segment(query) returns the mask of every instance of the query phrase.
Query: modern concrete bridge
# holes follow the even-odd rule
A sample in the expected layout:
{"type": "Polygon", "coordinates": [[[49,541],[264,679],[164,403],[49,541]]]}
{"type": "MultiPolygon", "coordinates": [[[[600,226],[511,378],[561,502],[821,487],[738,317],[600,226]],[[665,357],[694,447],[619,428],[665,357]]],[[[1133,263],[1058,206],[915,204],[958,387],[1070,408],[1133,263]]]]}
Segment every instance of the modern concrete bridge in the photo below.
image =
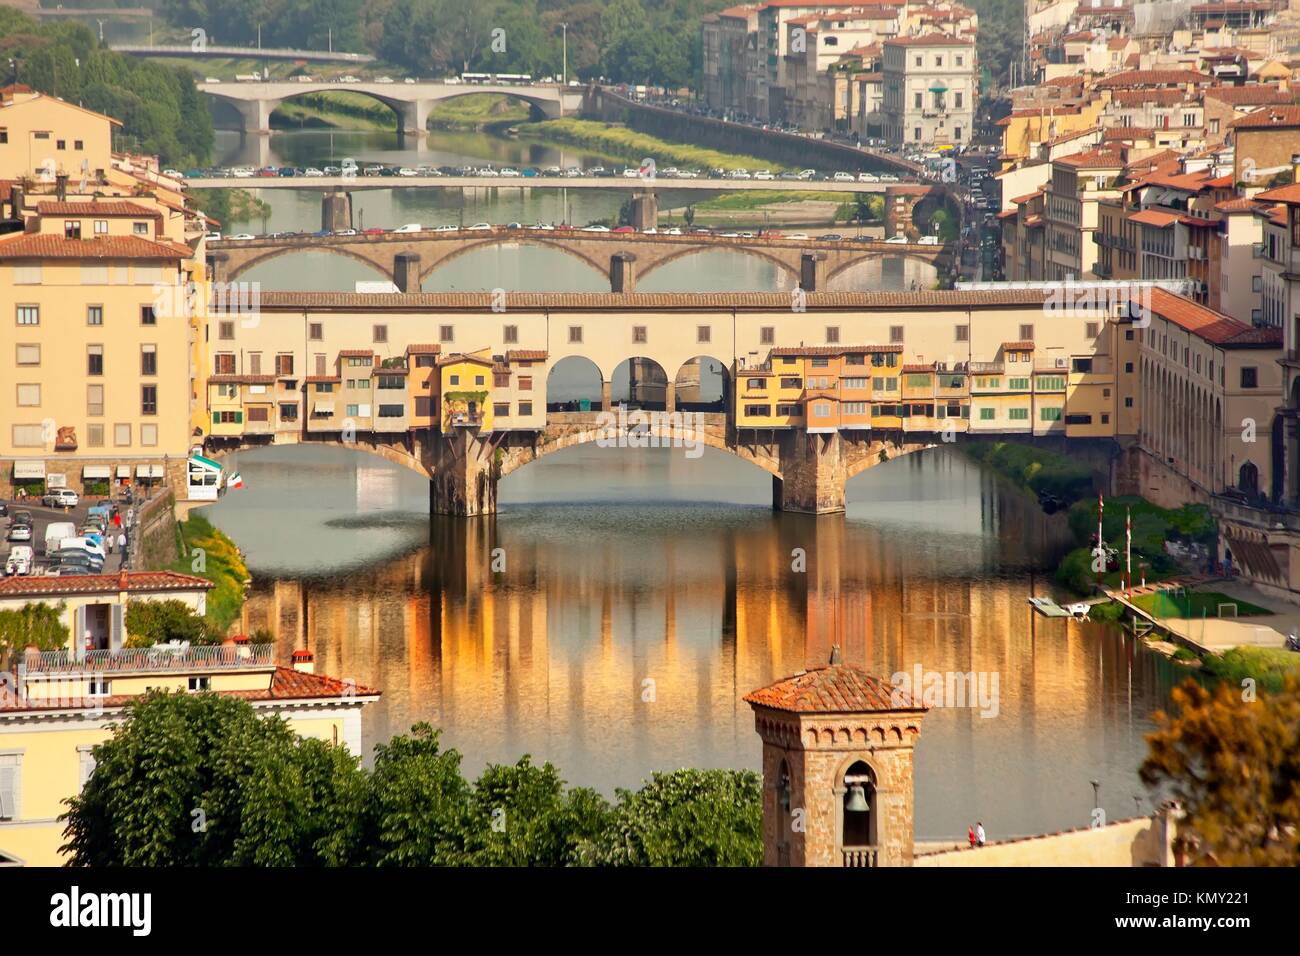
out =
{"type": "Polygon", "coordinates": [[[329,252],[363,262],[391,280],[401,292],[418,292],[431,272],[458,257],[483,247],[524,244],[556,249],[610,276],[611,292],[634,292],[637,278],[683,256],[715,249],[740,251],[770,261],[797,280],[804,292],[825,291],[828,283],[845,270],[863,261],[897,256],[930,263],[945,280],[953,269],[954,246],[942,244],[898,243],[868,240],[793,240],[781,238],[746,238],[689,234],[679,236],[656,234],[494,228],[489,230],[316,237],[268,238],[208,241],[207,258],[214,282],[231,282],[254,267],[284,255],[307,252],[329,252]]]}
{"type": "Polygon", "coordinates": [[[268,82],[198,83],[197,88],[217,101],[227,103],[239,113],[244,132],[269,134],[271,113],[284,101],[302,95],[326,92],[347,92],[368,96],[390,107],[399,116],[399,130],[408,133],[422,133],[426,131],[431,110],[440,101],[473,94],[505,94],[527,102],[548,118],[557,118],[580,110],[584,97],[583,88],[544,84],[524,85],[427,82],[405,83],[313,81],[309,82],[268,82]]]}
{"type": "MultiPolygon", "coordinates": [[[[194,58],[230,57],[244,59],[277,60],[287,60],[344,64],[369,64],[375,59],[371,54],[338,51],[308,50],[285,48],[248,47],[207,44],[199,46],[192,44],[164,45],[144,44],[112,44],[110,50],[127,55],[147,57],[194,58]]],[[[72,10],[72,14],[89,16],[96,14],[112,16],[138,15],[119,11],[72,10]]],[[[151,16],[153,12],[146,9],[140,15],[151,16]]]]}

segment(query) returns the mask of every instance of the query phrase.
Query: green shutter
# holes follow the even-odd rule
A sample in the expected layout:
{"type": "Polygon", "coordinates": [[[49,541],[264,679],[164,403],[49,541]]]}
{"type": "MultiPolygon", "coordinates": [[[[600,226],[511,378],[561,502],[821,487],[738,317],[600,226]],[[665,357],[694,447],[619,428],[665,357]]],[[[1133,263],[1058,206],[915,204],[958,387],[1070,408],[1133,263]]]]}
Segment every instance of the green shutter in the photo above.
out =
{"type": "Polygon", "coordinates": [[[220,423],[220,413],[215,411],[212,414],[213,425],[220,423]]]}
{"type": "Polygon", "coordinates": [[[235,414],[235,420],[234,418],[236,424],[243,424],[243,412],[238,410],[235,414]]]}

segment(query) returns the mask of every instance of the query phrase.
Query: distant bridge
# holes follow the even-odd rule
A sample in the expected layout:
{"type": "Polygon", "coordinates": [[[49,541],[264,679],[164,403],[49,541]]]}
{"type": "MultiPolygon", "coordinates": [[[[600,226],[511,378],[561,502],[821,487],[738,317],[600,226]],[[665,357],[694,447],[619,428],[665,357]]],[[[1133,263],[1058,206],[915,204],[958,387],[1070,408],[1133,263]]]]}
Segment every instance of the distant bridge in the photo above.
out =
{"type": "Polygon", "coordinates": [[[441,101],[474,94],[505,94],[527,102],[549,118],[556,118],[579,111],[583,105],[584,89],[553,84],[515,85],[507,84],[454,84],[442,82],[391,83],[365,82],[312,81],[308,82],[268,82],[198,83],[197,88],[217,101],[226,103],[238,110],[244,132],[270,133],[270,114],[285,100],[308,94],[327,92],[347,92],[368,96],[388,106],[399,116],[401,132],[425,133],[433,106],[441,101]]]}
{"type": "MultiPolygon", "coordinates": [[[[174,58],[206,58],[225,57],[363,64],[373,62],[375,58],[369,54],[337,51],[306,50],[287,48],[269,48],[206,44],[196,47],[192,44],[164,45],[113,44],[109,49],[122,54],[147,57],[152,56],[174,58]]],[[[122,11],[87,11],[65,11],[77,14],[98,14],[121,15],[122,11]]],[[[151,11],[146,10],[144,15],[149,15],[151,11]]]]}
{"type": "Polygon", "coordinates": [[[610,276],[611,292],[634,292],[637,278],[681,257],[713,249],[736,250],[770,261],[797,280],[805,292],[825,291],[828,282],[848,268],[870,259],[901,257],[930,263],[944,279],[953,267],[954,247],[946,244],[894,243],[869,240],[835,241],[683,235],[515,229],[496,228],[491,230],[318,237],[312,236],[207,242],[208,261],[214,281],[231,281],[249,269],[289,253],[328,252],[359,260],[391,279],[401,292],[417,292],[430,273],[455,258],[483,247],[525,244],[557,249],[610,276]]]}
{"type": "Polygon", "coordinates": [[[197,189],[241,188],[250,189],[344,190],[348,191],[405,188],[480,188],[503,189],[554,188],[642,190],[649,188],[660,190],[688,190],[713,192],[766,191],[855,194],[860,193],[886,193],[894,183],[775,180],[693,179],[535,176],[531,177],[443,176],[361,176],[287,177],[275,176],[186,178],[185,185],[197,189]]]}

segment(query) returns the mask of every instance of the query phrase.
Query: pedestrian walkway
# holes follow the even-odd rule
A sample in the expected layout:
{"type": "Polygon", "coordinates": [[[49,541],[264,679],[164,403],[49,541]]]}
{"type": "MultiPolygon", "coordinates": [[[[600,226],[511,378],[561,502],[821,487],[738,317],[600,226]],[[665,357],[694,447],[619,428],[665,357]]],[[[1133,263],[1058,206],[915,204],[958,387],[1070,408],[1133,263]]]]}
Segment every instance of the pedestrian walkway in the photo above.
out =
{"type": "Polygon", "coordinates": [[[1127,598],[1120,589],[1102,588],[1108,597],[1122,604],[1132,612],[1201,651],[1219,653],[1237,647],[1285,647],[1287,634],[1300,633],[1300,606],[1265,597],[1249,585],[1237,580],[1199,576],[1191,576],[1132,588],[1127,598]],[[1157,616],[1133,603],[1131,598],[1164,590],[1191,589],[1203,584],[1211,585],[1213,590],[1235,600],[1266,608],[1275,613],[1248,617],[1219,617],[1207,615],[1189,618],[1157,616]]]}

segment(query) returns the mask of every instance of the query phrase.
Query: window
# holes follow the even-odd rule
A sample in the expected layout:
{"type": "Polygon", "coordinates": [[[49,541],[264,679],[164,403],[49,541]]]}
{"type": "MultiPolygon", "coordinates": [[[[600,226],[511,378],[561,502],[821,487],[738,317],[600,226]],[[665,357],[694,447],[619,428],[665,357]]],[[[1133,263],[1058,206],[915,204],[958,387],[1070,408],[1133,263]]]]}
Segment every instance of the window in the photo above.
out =
{"type": "Polygon", "coordinates": [[[214,374],[221,375],[231,375],[235,374],[235,357],[234,353],[217,353],[214,357],[214,374]]]}
{"type": "Polygon", "coordinates": [[[210,677],[204,676],[192,676],[188,678],[188,690],[191,692],[201,692],[210,690],[210,677]]]}
{"type": "Polygon", "coordinates": [[[133,228],[133,234],[137,236],[148,236],[149,232],[149,225],[145,222],[135,222],[132,224],[133,228]]]}
{"type": "Polygon", "coordinates": [[[278,353],[275,358],[275,371],[277,376],[284,377],[292,376],[294,373],[294,356],[290,353],[278,353]]]}
{"type": "Polygon", "coordinates": [[[296,422],[298,419],[298,411],[299,405],[295,402],[279,404],[279,417],[282,422],[296,422]]]}
{"type": "Polygon", "coordinates": [[[41,362],[40,344],[18,344],[16,347],[16,364],[20,366],[39,366],[41,362]]]}
{"type": "Polygon", "coordinates": [[[523,391],[528,391],[533,389],[533,380],[531,376],[519,376],[518,381],[518,390],[523,391]]]}
{"type": "Polygon", "coordinates": [[[104,413],[104,386],[100,384],[91,384],[87,386],[87,414],[90,416],[102,416],[104,413]]]}
{"type": "Polygon", "coordinates": [[[493,386],[496,388],[508,388],[510,384],[510,375],[507,371],[506,373],[494,373],[493,380],[493,386]]]}
{"type": "MultiPolygon", "coordinates": [[[[1047,422],[1053,422],[1061,420],[1062,414],[1062,408],[1058,407],[1044,407],[1040,409],[1040,420],[1047,422]]],[[[1089,415],[1087,424],[1092,421],[1089,415]]]]}
{"type": "Polygon", "coordinates": [[[87,374],[93,376],[104,375],[104,366],[103,345],[90,345],[87,349],[87,374]]]}
{"type": "Polygon", "coordinates": [[[221,321],[219,324],[219,339],[224,340],[233,340],[235,337],[235,325],[233,321],[221,321]]]}
{"type": "Polygon", "coordinates": [[[459,379],[460,378],[458,374],[451,374],[449,377],[449,384],[455,386],[460,384],[459,379]]]}
{"type": "Polygon", "coordinates": [[[509,403],[494,403],[493,407],[494,415],[498,417],[507,417],[509,414],[509,403]]]}
{"type": "Polygon", "coordinates": [[[87,325],[92,326],[102,326],[103,322],[103,305],[91,305],[87,307],[87,325]]]}
{"type": "Polygon", "coordinates": [[[995,408],[981,408],[979,411],[979,417],[981,421],[990,421],[995,419],[995,408]]]}
{"type": "Polygon", "coordinates": [[[518,342],[518,329],[516,325],[507,325],[503,327],[503,341],[508,344],[514,344],[518,342]]]}
{"type": "Polygon", "coordinates": [[[73,240],[77,240],[81,239],[81,220],[65,220],[64,224],[65,232],[65,239],[73,240]]]}
{"type": "Polygon", "coordinates": [[[1250,366],[1246,366],[1241,369],[1240,382],[1240,387],[1252,389],[1258,387],[1258,371],[1256,367],[1250,366]]]}
{"type": "Polygon", "coordinates": [[[965,342],[969,341],[969,324],[959,324],[955,326],[955,341],[960,342],[965,342]]]}
{"type": "Polygon", "coordinates": [[[142,305],[140,308],[140,321],[142,325],[147,325],[151,326],[157,324],[155,311],[153,305],[142,305]]]}
{"type": "Polygon", "coordinates": [[[250,352],[248,355],[248,370],[250,375],[260,375],[262,371],[261,366],[261,352],[250,352]]]}
{"type": "Polygon", "coordinates": [[[358,417],[360,412],[360,404],[349,404],[345,406],[345,414],[349,417],[358,417]]]}
{"type": "Polygon", "coordinates": [[[440,325],[439,338],[440,342],[445,343],[453,342],[454,338],[454,331],[453,326],[449,325],[440,325]]]}
{"type": "Polygon", "coordinates": [[[158,442],[158,425],[150,423],[142,423],[140,427],[140,442],[142,446],[151,447],[157,446],[158,442]]]}
{"type": "Polygon", "coordinates": [[[771,406],[767,405],[761,405],[753,404],[744,406],[744,412],[746,416],[755,417],[766,417],[770,415],[771,410],[771,406]]]}
{"type": "Polygon", "coordinates": [[[530,401],[521,401],[518,405],[518,414],[521,416],[528,416],[532,415],[533,409],[533,403],[530,401]]]}
{"type": "Polygon", "coordinates": [[[213,424],[242,424],[243,420],[243,411],[213,411],[213,424]]]}
{"type": "Polygon", "coordinates": [[[40,384],[23,384],[21,383],[16,386],[17,398],[17,405],[21,407],[38,407],[41,403],[41,388],[40,384]]]}
{"type": "Polygon", "coordinates": [[[390,390],[399,389],[405,389],[405,376],[386,376],[382,375],[378,377],[377,386],[380,389],[386,389],[390,390]]]}
{"type": "Polygon", "coordinates": [[[774,327],[762,327],[760,330],[760,344],[774,344],[775,332],[774,327]]]}
{"type": "Polygon", "coordinates": [[[378,417],[383,418],[400,418],[405,416],[405,404],[380,404],[378,410],[378,417]]]}
{"type": "Polygon", "coordinates": [[[1026,408],[1012,408],[1008,410],[1008,418],[1011,420],[1024,421],[1029,419],[1029,410],[1026,408]]]}
{"type": "Polygon", "coordinates": [[[0,820],[20,820],[21,769],[22,752],[0,753],[0,820]]]}
{"type": "Polygon", "coordinates": [[[697,326],[697,343],[711,343],[711,326],[697,326]]]}
{"type": "Polygon", "coordinates": [[[902,343],[904,340],[904,327],[900,325],[893,326],[890,326],[890,343],[902,343]]]}
{"type": "Polygon", "coordinates": [[[1024,341],[1032,341],[1034,338],[1034,326],[1031,324],[1020,324],[1020,339],[1024,341]]]}
{"type": "Polygon", "coordinates": [[[647,334],[647,326],[634,326],[632,332],[632,342],[639,344],[643,344],[648,341],[647,334]]]}
{"type": "Polygon", "coordinates": [[[156,345],[152,344],[146,344],[141,346],[141,375],[146,376],[157,376],[157,360],[156,345]]]}
{"type": "Polygon", "coordinates": [[[1096,322],[1087,322],[1085,325],[1085,338],[1094,339],[1099,335],[1099,324],[1096,322]]]}
{"type": "Polygon", "coordinates": [[[118,447],[124,447],[131,445],[131,425],[126,423],[118,423],[114,425],[114,444],[118,447]]]}
{"type": "Polygon", "coordinates": [[[20,326],[36,326],[40,324],[40,310],[38,305],[18,305],[16,312],[17,324],[20,326]]]}
{"type": "Polygon", "coordinates": [[[1074,358],[1071,363],[1072,371],[1076,373],[1091,373],[1093,362],[1091,358],[1074,358]]]}
{"type": "Polygon", "coordinates": [[[839,343],[840,339],[840,328],[837,326],[828,326],[826,329],[826,343],[833,344],[839,343]]]}
{"type": "Polygon", "coordinates": [[[74,140],[74,150],[83,150],[84,146],[83,145],[83,141],[78,139],[79,140],[74,140]]]}
{"type": "Polygon", "coordinates": [[[323,323],[309,323],[308,331],[309,339],[313,341],[319,341],[323,339],[323,323]]]}
{"type": "Polygon", "coordinates": [[[44,427],[40,424],[14,424],[12,428],[13,445],[17,447],[41,447],[45,446],[44,435],[44,427]]]}
{"type": "Polygon", "coordinates": [[[88,447],[100,448],[104,446],[104,425],[97,423],[91,423],[87,425],[87,443],[88,447]]]}
{"type": "Polygon", "coordinates": [[[583,330],[581,326],[568,326],[568,342],[571,344],[581,344],[583,341],[583,330]]]}
{"type": "Polygon", "coordinates": [[[1132,408],[1134,403],[1133,397],[1125,397],[1124,403],[1126,408],[1132,408]]]}
{"type": "Polygon", "coordinates": [[[157,386],[152,384],[141,386],[141,415],[157,415],[157,386]]]}
{"type": "Polygon", "coordinates": [[[923,105],[923,94],[919,92],[914,93],[914,108],[921,109],[923,105]]]}
{"type": "Polygon", "coordinates": [[[1009,379],[1008,384],[1009,389],[1014,390],[1028,390],[1029,386],[1029,379],[1026,377],[1014,377],[1009,379]]]}

